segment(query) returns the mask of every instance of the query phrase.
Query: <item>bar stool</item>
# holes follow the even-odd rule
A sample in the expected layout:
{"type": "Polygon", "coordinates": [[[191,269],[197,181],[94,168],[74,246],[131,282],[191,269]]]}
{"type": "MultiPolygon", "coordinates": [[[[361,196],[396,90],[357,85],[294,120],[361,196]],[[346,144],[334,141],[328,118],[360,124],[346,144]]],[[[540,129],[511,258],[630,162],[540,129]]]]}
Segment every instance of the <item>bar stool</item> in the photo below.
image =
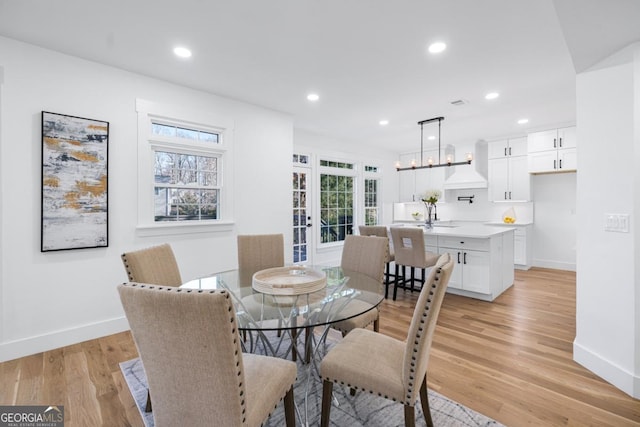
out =
{"type": "Polygon", "coordinates": [[[395,284],[397,280],[397,275],[390,272],[390,263],[395,261],[395,256],[389,233],[386,226],[364,226],[362,225],[358,227],[360,235],[365,236],[374,236],[387,238],[388,246],[387,256],[385,260],[385,271],[384,275],[385,281],[385,300],[388,296],[389,284],[395,284]]]}
{"type": "Polygon", "coordinates": [[[424,237],[424,229],[417,227],[393,227],[390,229],[394,248],[396,270],[395,268],[396,280],[394,285],[393,300],[396,300],[397,288],[407,289],[406,270],[406,266],[410,267],[410,277],[409,282],[411,291],[416,290],[414,285],[417,281],[421,284],[420,290],[425,281],[425,269],[434,266],[438,259],[438,255],[434,253],[426,251],[424,237]],[[415,268],[421,269],[421,279],[415,278],[415,268]],[[399,266],[402,266],[402,275],[399,275],[399,266]]]}

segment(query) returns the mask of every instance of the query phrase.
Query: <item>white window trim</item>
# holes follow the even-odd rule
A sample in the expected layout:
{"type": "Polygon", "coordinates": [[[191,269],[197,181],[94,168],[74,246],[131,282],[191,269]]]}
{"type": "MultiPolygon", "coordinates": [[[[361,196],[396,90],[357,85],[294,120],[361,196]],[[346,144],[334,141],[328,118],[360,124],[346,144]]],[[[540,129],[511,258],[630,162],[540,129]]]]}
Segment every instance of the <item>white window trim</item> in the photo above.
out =
{"type": "Polygon", "coordinates": [[[234,121],[214,113],[177,106],[159,104],[137,98],[136,107],[138,118],[138,178],[137,223],[136,234],[143,237],[150,236],[188,234],[193,233],[228,231],[233,229],[235,222],[233,208],[234,204],[233,177],[233,145],[234,121]],[[209,154],[213,152],[224,156],[221,167],[220,177],[223,188],[220,195],[220,219],[216,220],[194,221],[154,222],[153,190],[154,186],[153,174],[155,149],[172,149],[177,148],[181,151],[191,152],[195,154],[209,154]],[[151,133],[151,124],[152,120],[166,124],[191,124],[197,129],[219,133],[219,142],[213,147],[208,143],[194,141],[187,147],[177,142],[177,138],[156,135],[151,133]]]}

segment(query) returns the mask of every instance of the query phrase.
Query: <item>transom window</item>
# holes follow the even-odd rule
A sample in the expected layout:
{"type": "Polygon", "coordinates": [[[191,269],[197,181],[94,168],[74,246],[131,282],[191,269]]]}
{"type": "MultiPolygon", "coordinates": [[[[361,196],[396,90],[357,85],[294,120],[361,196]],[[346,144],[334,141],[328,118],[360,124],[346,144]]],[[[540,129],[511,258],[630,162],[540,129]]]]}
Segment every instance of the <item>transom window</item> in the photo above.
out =
{"type": "Polygon", "coordinates": [[[154,135],[158,135],[170,137],[175,137],[183,139],[206,142],[213,143],[219,143],[219,134],[210,132],[200,131],[202,130],[184,128],[177,126],[159,123],[152,123],[151,131],[154,135]]]}

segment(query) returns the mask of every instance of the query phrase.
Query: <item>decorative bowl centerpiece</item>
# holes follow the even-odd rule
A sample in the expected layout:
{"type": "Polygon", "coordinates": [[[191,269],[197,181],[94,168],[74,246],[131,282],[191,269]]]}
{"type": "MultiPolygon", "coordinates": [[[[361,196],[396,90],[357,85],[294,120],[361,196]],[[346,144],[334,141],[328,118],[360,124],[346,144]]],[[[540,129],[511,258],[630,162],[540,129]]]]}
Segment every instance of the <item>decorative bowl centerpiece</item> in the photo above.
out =
{"type": "Polygon", "coordinates": [[[413,212],[411,215],[414,220],[419,221],[422,219],[423,215],[421,212],[413,212]]]}
{"type": "Polygon", "coordinates": [[[326,273],[320,270],[316,270],[303,266],[292,266],[288,267],[279,267],[262,270],[255,273],[252,280],[252,287],[255,291],[266,294],[275,295],[287,295],[291,296],[312,293],[324,288],[326,285],[326,273]]]}

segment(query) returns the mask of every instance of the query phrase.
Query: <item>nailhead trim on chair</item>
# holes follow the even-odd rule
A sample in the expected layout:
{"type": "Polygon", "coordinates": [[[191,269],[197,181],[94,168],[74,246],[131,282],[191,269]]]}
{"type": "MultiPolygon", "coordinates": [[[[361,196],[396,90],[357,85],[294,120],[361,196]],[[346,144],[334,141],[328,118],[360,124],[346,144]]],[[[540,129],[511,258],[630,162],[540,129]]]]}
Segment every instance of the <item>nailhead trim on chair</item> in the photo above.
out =
{"type": "MultiPolygon", "coordinates": [[[[196,292],[201,294],[207,292],[212,294],[217,292],[224,295],[228,303],[228,312],[232,314],[230,318],[230,322],[232,330],[232,334],[237,337],[235,324],[233,314],[233,305],[230,299],[230,294],[225,290],[202,290],[184,289],[170,286],[168,287],[131,282],[123,284],[135,287],[163,290],[180,293],[184,292],[189,293],[196,292]]],[[[242,414],[243,414],[242,423],[246,423],[246,403],[244,399],[244,383],[240,381],[238,382],[239,394],[241,398],[242,414]]],[[[235,353],[236,359],[237,377],[242,378],[242,372],[240,368],[241,356],[238,356],[243,353],[237,351],[237,346],[235,353]]],[[[269,420],[269,417],[285,397],[289,390],[285,390],[284,394],[280,398],[266,418],[265,421],[269,420]]],[[[237,345],[237,338],[234,338],[233,343],[237,345]]],[[[264,422],[260,424],[263,426],[264,422]]]]}
{"type": "MultiPolygon", "coordinates": [[[[408,384],[406,399],[402,403],[414,407],[415,405],[415,401],[411,402],[411,394],[413,389],[415,377],[416,359],[415,353],[419,352],[416,346],[418,346],[425,328],[419,327],[418,332],[414,340],[414,346],[412,350],[413,351],[410,373],[410,381],[408,384]]],[[[380,392],[361,388],[350,384],[345,384],[344,381],[340,381],[325,376],[323,379],[355,390],[359,390],[380,396],[383,396],[387,399],[397,402],[396,398],[390,398],[386,395],[384,395],[380,392]]],[[[420,319],[420,323],[424,324],[429,312],[432,299],[429,298],[420,319]]],[[[436,271],[435,282],[439,281],[440,276],[442,273],[442,268],[438,268],[436,271]]],[[[435,289],[438,283],[434,283],[431,287],[435,289]]],[[[428,294],[433,295],[432,289],[428,294]]]]}
{"type": "MultiPolygon", "coordinates": [[[[416,402],[410,403],[411,398],[411,394],[413,390],[413,383],[414,377],[416,373],[415,370],[416,366],[415,361],[415,356],[413,356],[410,371],[409,377],[411,381],[409,382],[407,390],[406,400],[405,404],[413,406],[416,402]]],[[[431,298],[427,298],[427,303],[421,317],[420,322],[423,326],[428,316],[432,300],[431,298]]],[[[438,268],[436,271],[436,274],[434,278],[434,282],[431,286],[431,289],[429,293],[430,296],[434,294],[433,291],[436,287],[442,273],[442,268],[438,268]]],[[[414,341],[414,345],[417,346],[419,345],[424,331],[422,326],[419,328],[414,341]]],[[[414,346],[413,351],[414,354],[418,352],[418,348],[414,346]]]]}

